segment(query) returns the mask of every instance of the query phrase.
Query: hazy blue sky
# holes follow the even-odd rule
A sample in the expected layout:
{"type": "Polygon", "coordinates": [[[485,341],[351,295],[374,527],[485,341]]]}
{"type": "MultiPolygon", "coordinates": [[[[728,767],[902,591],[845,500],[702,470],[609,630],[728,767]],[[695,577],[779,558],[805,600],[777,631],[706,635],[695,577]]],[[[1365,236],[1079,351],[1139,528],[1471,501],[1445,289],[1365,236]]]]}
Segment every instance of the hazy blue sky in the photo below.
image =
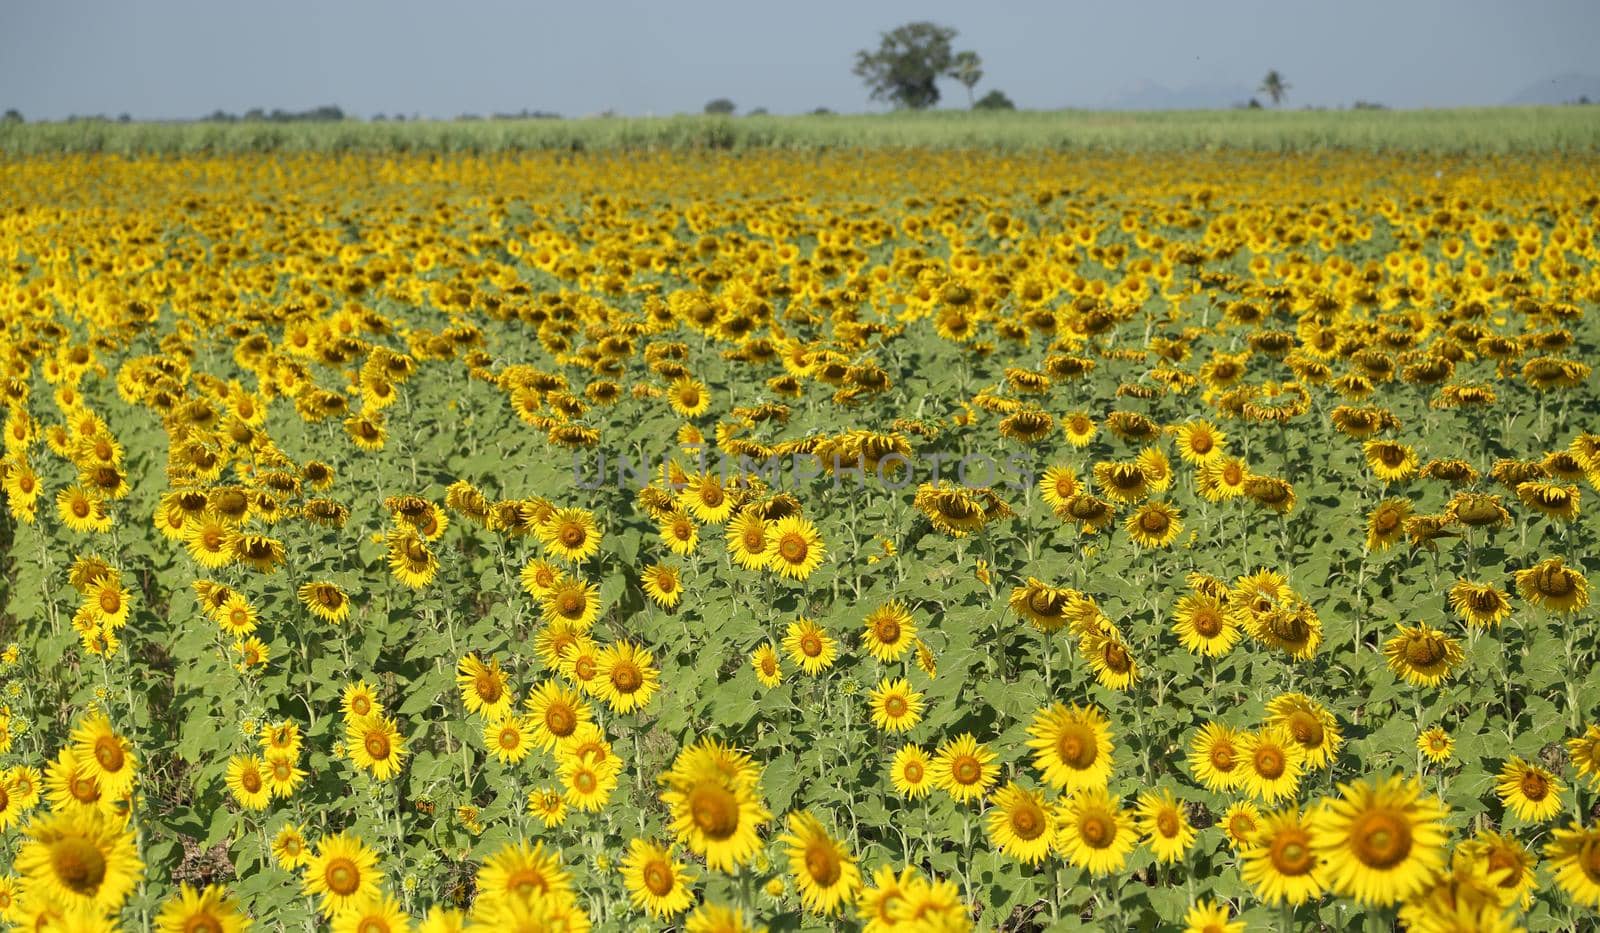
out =
{"type": "MultiPolygon", "coordinates": [[[[1401,107],[1499,104],[1536,82],[1563,74],[1600,72],[1600,3],[1595,0],[1354,0],[1312,3],[1259,0],[1155,0],[1121,3],[830,0],[534,3],[377,0],[156,2],[152,0],[0,0],[0,109],[15,107],[31,119],[127,112],[138,118],[189,117],[253,107],[299,109],[333,103],[358,116],[397,112],[434,116],[541,109],[574,115],[610,110],[628,114],[698,111],[711,97],[730,96],[742,109],[860,111],[875,107],[850,71],[854,50],[875,43],[878,33],[910,19],[931,19],[960,29],[958,45],[979,51],[988,72],[978,91],[999,87],[1025,108],[1215,102],[1224,105],[1248,94],[1270,67],[1280,69],[1292,84],[1288,105],[1342,106],[1361,98],[1401,107]]],[[[964,91],[951,84],[945,101],[965,103],[964,91]]]]}

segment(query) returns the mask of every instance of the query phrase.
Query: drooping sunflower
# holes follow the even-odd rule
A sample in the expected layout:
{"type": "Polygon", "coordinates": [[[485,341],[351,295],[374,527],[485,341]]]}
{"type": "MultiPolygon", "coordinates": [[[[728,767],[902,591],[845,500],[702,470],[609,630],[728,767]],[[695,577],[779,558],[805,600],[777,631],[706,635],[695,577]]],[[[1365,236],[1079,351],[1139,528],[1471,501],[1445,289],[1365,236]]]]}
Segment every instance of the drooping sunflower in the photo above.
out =
{"type": "Polygon", "coordinates": [[[997,779],[999,771],[995,753],[982,744],[970,733],[964,733],[941,745],[930,766],[930,775],[935,785],[949,794],[958,804],[983,799],[997,779]]]}
{"type": "Polygon", "coordinates": [[[1295,796],[1305,761],[1301,747],[1289,733],[1280,726],[1268,725],[1252,733],[1245,733],[1240,744],[1243,760],[1241,786],[1254,798],[1269,804],[1295,796]]]}
{"type": "Polygon", "coordinates": [[[1574,820],[1563,828],[1555,830],[1543,853],[1554,873],[1556,884],[1578,905],[1592,909],[1600,909],[1600,825],[1584,826],[1574,820]]]}
{"type": "Polygon", "coordinates": [[[423,589],[431,583],[439,567],[438,560],[424,538],[410,526],[400,526],[387,533],[385,540],[388,551],[387,560],[391,572],[401,584],[411,589],[423,589]]]}
{"type": "Polygon", "coordinates": [[[1162,501],[1150,499],[1124,520],[1124,528],[1137,545],[1147,548],[1162,548],[1170,546],[1181,532],[1183,527],[1179,510],[1162,501]]]}
{"type": "Polygon", "coordinates": [[[103,712],[95,712],[84,717],[72,734],[72,749],[77,761],[82,762],[97,783],[103,796],[112,799],[118,799],[126,795],[133,784],[137,773],[137,764],[131,743],[117,733],[103,712]]]}
{"type": "Polygon", "coordinates": [[[624,714],[645,707],[659,686],[659,670],[655,668],[653,654],[647,649],[628,641],[621,641],[603,648],[597,658],[597,694],[615,713],[624,714]]]}
{"type": "Polygon", "coordinates": [[[1058,804],[1056,819],[1056,848],[1071,864],[1096,876],[1107,875],[1121,870],[1137,841],[1137,832],[1130,816],[1105,788],[1085,788],[1078,790],[1058,804]]]}
{"type": "Polygon", "coordinates": [[[1048,634],[1058,630],[1067,624],[1069,612],[1077,595],[1076,591],[1047,584],[1030,576],[1024,585],[1013,589],[1008,602],[1011,609],[1039,630],[1048,634]]]}
{"type": "Polygon", "coordinates": [[[908,650],[916,638],[917,628],[910,613],[899,600],[892,600],[872,610],[865,619],[862,640],[863,647],[876,659],[885,663],[897,660],[908,650]]]}
{"type": "Polygon", "coordinates": [[[1412,514],[1412,505],[1410,499],[1400,498],[1389,498],[1379,503],[1368,516],[1366,546],[1370,552],[1384,552],[1404,537],[1404,523],[1412,514]]]}
{"type": "Polygon", "coordinates": [[[1548,611],[1570,613],[1583,609],[1588,603],[1588,582],[1581,572],[1564,566],[1564,558],[1552,556],[1525,569],[1516,571],[1514,575],[1518,591],[1523,598],[1548,611]]]}
{"type": "Polygon", "coordinates": [[[1104,788],[1109,780],[1113,766],[1112,737],[1107,719],[1096,706],[1066,706],[1059,703],[1037,712],[1028,729],[1028,746],[1033,749],[1033,764],[1044,780],[1053,787],[1072,791],[1091,788],[1104,788]]]}
{"type": "Polygon", "coordinates": [[[1313,846],[1324,864],[1326,883],[1329,888],[1362,904],[1391,905],[1409,898],[1426,888],[1436,874],[1445,868],[1448,833],[1445,807],[1434,798],[1423,794],[1420,780],[1396,776],[1339,785],[1339,795],[1325,802],[1312,819],[1313,846]]]}
{"type": "Polygon", "coordinates": [[[802,618],[788,624],[782,646],[799,667],[808,675],[815,676],[832,666],[837,655],[837,641],[810,619],[802,618]]]}
{"type": "Polygon", "coordinates": [[[657,562],[648,567],[641,573],[642,587],[647,597],[663,608],[671,609],[679,603],[683,594],[683,587],[678,569],[668,564],[657,562]]]}
{"type": "Polygon", "coordinates": [[[353,762],[380,780],[389,780],[398,774],[406,757],[405,742],[393,719],[381,713],[375,713],[355,718],[347,723],[345,743],[353,762]]]}
{"type": "Polygon", "coordinates": [[[1518,485],[1515,490],[1518,498],[1524,505],[1550,518],[1570,522],[1577,518],[1580,510],[1581,496],[1579,488],[1575,485],[1541,481],[1527,481],[1518,485]]]}
{"type": "Polygon", "coordinates": [[[1336,718],[1326,706],[1303,694],[1291,692],[1278,695],[1267,704],[1268,722],[1283,728],[1300,747],[1307,768],[1321,768],[1330,763],[1344,741],[1336,718]]]}
{"type": "Polygon", "coordinates": [[[992,795],[986,821],[988,833],[993,844],[1004,855],[1030,865],[1037,864],[1048,856],[1055,843],[1055,808],[1038,793],[1011,782],[992,795]]]}
{"type": "Polygon", "coordinates": [[[1112,690],[1123,691],[1128,689],[1139,679],[1140,669],[1119,631],[1112,630],[1084,631],[1079,637],[1079,652],[1087,660],[1101,685],[1112,690]]]}
{"type": "Polygon", "coordinates": [[[1206,593],[1195,592],[1186,594],[1179,598],[1175,607],[1173,630],[1186,651],[1208,657],[1220,657],[1228,653],[1240,640],[1242,633],[1233,614],[1228,609],[1223,599],[1206,593]]]}
{"type": "Polygon", "coordinates": [[[691,886],[696,877],[683,863],[676,861],[670,848],[643,839],[635,838],[630,840],[627,854],[618,866],[630,899],[635,906],[642,908],[655,920],[669,920],[687,910],[695,900],[691,886]]]}
{"type": "Polygon", "coordinates": [[[767,554],[767,569],[794,580],[804,581],[818,567],[824,558],[825,547],[815,527],[809,520],[797,515],[791,515],[778,520],[771,529],[772,545],[767,554]]]}
{"type": "Polygon", "coordinates": [[[1241,852],[1241,875],[1263,902],[1298,905],[1320,895],[1325,888],[1325,866],[1314,848],[1312,817],[1293,806],[1262,817],[1253,839],[1241,852]]]}
{"type": "Polygon", "coordinates": [[[754,859],[761,850],[760,830],[771,818],[761,799],[759,767],[745,754],[708,737],[680,751],[671,768],[659,778],[665,787],[660,797],[669,809],[670,827],[678,840],[696,854],[703,856],[712,871],[730,871],[754,859]]]}
{"type": "Polygon", "coordinates": [[[926,796],[933,787],[931,758],[924,749],[915,745],[904,745],[896,752],[890,764],[891,783],[896,793],[907,799],[916,799],[926,796]]]}
{"type": "Polygon", "coordinates": [[[1175,862],[1182,859],[1194,841],[1196,834],[1181,803],[1177,801],[1168,789],[1157,792],[1144,792],[1139,795],[1136,810],[1136,824],[1157,861],[1161,863],[1175,862]]]}
{"type": "Polygon", "coordinates": [[[1436,764],[1442,764],[1450,760],[1454,747],[1454,740],[1443,727],[1436,725],[1420,732],[1417,739],[1418,750],[1430,761],[1436,764]]]}
{"type": "Polygon", "coordinates": [[[338,624],[348,617],[350,610],[350,599],[341,588],[330,582],[311,582],[303,585],[297,591],[298,598],[314,616],[332,624],[338,624]]]}
{"type": "Polygon", "coordinates": [[[1497,627],[1511,612],[1510,595],[1493,583],[1475,583],[1463,578],[1457,580],[1451,587],[1448,594],[1449,604],[1468,625],[1480,628],[1497,627]]]}
{"type": "Polygon", "coordinates": [[[923,694],[914,690],[909,682],[903,678],[897,679],[886,677],[867,695],[874,725],[881,730],[892,733],[906,732],[920,722],[924,707],[923,694]]]}
{"type": "Polygon", "coordinates": [[[1413,475],[1417,470],[1419,461],[1415,450],[1408,445],[1395,441],[1375,439],[1364,442],[1363,452],[1368,468],[1381,480],[1387,483],[1403,481],[1413,475]]]}
{"type": "Polygon", "coordinates": [[[1531,823],[1541,823],[1554,817],[1562,808],[1561,796],[1566,786],[1554,773],[1538,765],[1527,762],[1519,756],[1510,756],[1497,774],[1496,792],[1503,805],[1521,820],[1531,823]]]}
{"type": "Polygon", "coordinates": [[[305,895],[319,897],[323,913],[329,917],[348,905],[362,903],[378,894],[382,878],[378,866],[377,854],[359,838],[347,832],[318,839],[301,881],[305,895]]]}
{"type": "Polygon", "coordinates": [[[1104,496],[1116,502],[1130,504],[1143,500],[1150,492],[1149,479],[1139,463],[1105,461],[1095,463],[1092,471],[1096,486],[1104,496]]]}
{"type": "Polygon", "coordinates": [[[840,842],[836,841],[816,817],[804,810],[788,814],[788,833],[778,840],[786,849],[790,873],[793,877],[802,903],[809,912],[824,916],[835,914],[847,903],[852,902],[861,885],[861,875],[855,859],[840,842]]]}
{"type": "Polygon", "coordinates": [[[770,688],[778,686],[782,681],[783,674],[780,659],[770,642],[764,642],[753,651],[750,658],[751,663],[758,681],[764,686],[770,688]]]}
{"type": "Polygon", "coordinates": [[[1412,685],[1432,688],[1437,687],[1452,675],[1455,668],[1465,657],[1459,641],[1423,622],[1413,627],[1401,625],[1398,634],[1384,642],[1384,652],[1388,666],[1393,673],[1412,685]]]}
{"type": "Polygon", "coordinates": [[[162,933],[241,933],[251,924],[248,916],[242,911],[238,902],[229,896],[225,888],[211,884],[198,890],[184,881],[177,892],[164,901],[155,919],[155,928],[162,933]]]}
{"type": "Polygon", "coordinates": [[[458,663],[456,681],[459,693],[468,712],[476,714],[487,720],[496,720],[505,715],[512,704],[514,698],[510,689],[509,676],[501,668],[498,659],[492,658],[486,663],[475,653],[468,653],[458,663]]]}

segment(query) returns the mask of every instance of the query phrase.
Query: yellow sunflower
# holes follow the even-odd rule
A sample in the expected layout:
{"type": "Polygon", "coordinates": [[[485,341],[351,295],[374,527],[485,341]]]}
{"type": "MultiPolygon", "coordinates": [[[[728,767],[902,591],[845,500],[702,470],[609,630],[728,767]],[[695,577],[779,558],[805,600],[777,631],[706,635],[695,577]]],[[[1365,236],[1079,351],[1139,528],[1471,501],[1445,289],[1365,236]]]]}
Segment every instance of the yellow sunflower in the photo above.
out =
{"type": "Polygon", "coordinates": [[[656,604],[667,609],[675,607],[682,598],[683,590],[679,571],[676,567],[658,562],[646,568],[641,574],[642,586],[645,593],[656,604]]]}
{"type": "Polygon", "coordinates": [[[963,734],[942,744],[931,763],[930,774],[935,786],[945,790],[958,804],[982,799],[997,780],[999,771],[995,754],[985,746],[979,743],[971,733],[963,734]]]}
{"type": "Polygon", "coordinates": [[[778,520],[771,529],[772,545],[767,554],[767,569],[792,579],[803,581],[823,562],[825,547],[814,525],[799,515],[790,515],[778,520]]]}
{"type": "Polygon", "coordinates": [[[1498,626],[1511,612],[1510,598],[1508,593],[1491,583],[1476,583],[1460,578],[1451,587],[1448,593],[1449,604],[1469,626],[1484,628],[1498,626]]]}
{"type": "Polygon", "coordinates": [[[155,919],[155,929],[161,933],[242,933],[250,924],[250,919],[241,909],[237,901],[228,896],[226,889],[215,885],[208,885],[198,890],[186,882],[181,884],[179,890],[164,901],[155,919]]]}
{"type": "Polygon", "coordinates": [[[1344,741],[1336,718],[1327,707],[1303,694],[1290,692],[1278,695],[1267,704],[1268,723],[1282,727],[1300,747],[1306,768],[1320,768],[1329,764],[1344,741]]]}
{"type": "Polygon", "coordinates": [[[837,641],[810,619],[802,618],[788,624],[782,646],[794,661],[807,675],[814,676],[832,666],[837,655],[837,641]]]}
{"type": "Polygon", "coordinates": [[[1261,817],[1253,839],[1241,852],[1241,876],[1254,890],[1258,898],[1270,904],[1283,903],[1298,905],[1321,895],[1325,887],[1325,867],[1314,848],[1311,818],[1297,808],[1290,807],[1261,817]]]}
{"type": "Polygon", "coordinates": [[[137,771],[137,762],[130,742],[117,733],[104,713],[96,712],[84,717],[72,734],[72,749],[77,761],[84,764],[105,797],[115,799],[125,796],[133,785],[137,771]]]}
{"type": "Polygon", "coordinates": [[[1049,854],[1055,842],[1055,808],[1039,794],[1012,782],[994,793],[986,822],[991,841],[1002,854],[1029,865],[1037,864],[1049,854]]]}
{"type": "Polygon", "coordinates": [[[1056,819],[1056,848],[1071,864],[1096,876],[1108,875],[1122,869],[1137,840],[1133,821],[1117,800],[1105,788],[1088,788],[1078,790],[1058,804],[1056,819]]]}
{"type": "Polygon", "coordinates": [[[1430,761],[1436,764],[1442,764],[1450,760],[1454,747],[1454,740],[1445,729],[1436,725],[1420,732],[1417,739],[1418,750],[1430,761]]]}
{"type": "Polygon", "coordinates": [[[1219,723],[1211,722],[1202,726],[1191,740],[1188,761],[1191,772],[1211,791],[1224,791],[1239,787],[1244,782],[1251,765],[1246,748],[1247,736],[1236,729],[1219,723]]]}
{"type": "Polygon", "coordinates": [[[1391,905],[1407,899],[1425,889],[1436,874],[1445,868],[1448,837],[1445,808],[1434,798],[1423,794],[1419,779],[1407,780],[1397,775],[1381,779],[1369,779],[1339,786],[1339,796],[1327,801],[1312,819],[1313,845],[1325,868],[1326,886],[1363,904],[1391,905]]]}
{"type": "Polygon", "coordinates": [[[745,508],[727,526],[726,541],[729,554],[736,564],[746,569],[759,570],[767,568],[770,557],[770,548],[774,541],[769,524],[755,508],[745,508]]]}
{"type": "Polygon", "coordinates": [[[1107,719],[1097,707],[1055,705],[1037,712],[1028,729],[1028,746],[1033,749],[1033,765],[1049,785],[1071,791],[1093,788],[1104,788],[1109,781],[1113,766],[1112,737],[1107,719]]]}
{"type": "Polygon", "coordinates": [[[601,536],[597,531],[593,515],[587,510],[576,508],[563,508],[553,512],[538,528],[538,535],[547,554],[575,563],[580,563],[598,551],[601,536]]]}
{"type": "Polygon", "coordinates": [[[619,866],[629,898],[635,906],[642,908],[655,920],[669,920],[687,910],[695,900],[691,885],[696,878],[683,863],[674,860],[670,847],[634,837],[629,843],[628,852],[619,866]]]}
{"type": "Polygon", "coordinates": [[[1232,613],[1228,611],[1223,600],[1214,595],[1196,592],[1186,594],[1179,598],[1175,607],[1173,631],[1179,638],[1184,649],[1194,654],[1210,657],[1219,657],[1228,653],[1240,640],[1242,633],[1232,613]]]}
{"type": "Polygon", "coordinates": [[[1167,789],[1159,792],[1144,792],[1139,795],[1136,810],[1136,824],[1159,864],[1175,862],[1182,859],[1194,841],[1196,834],[1183,807],[1167,789]]]}
{"type": "Polygon", "coordinates": [[[1297,790],[1305,759],[1301,747],[1294,737],[1280,726],[1268,725],[1252,733],[1245,733],[1240,743],[1243,761],[1241,786],[1254,798],[1271,804],[1283,799],[1293,797],[1297,790]]]}
{"type": "Polygon", "coordinates": [[[1164,548],[1170,546],[1183,529],[1179,510],[1162,501],[1150,499],[1124,520],[1124,528],[1137,545],[1147,548],[1164,548]]]}
{"type": "Polygon", "coordinates": [[[861,875],[854,858],[840,842],[836,841],[813,815],[803,810],[788,814],[788,832],[778,840],[786,848],[790,874],[794,877],[802,904],[811,913],[827,916],[837,913],[845,904],[853,902],[861,883],[861,875]]]}
{"type": "Polygon", "coordinates": [[[625,714],[645,707],[659,686],[659,672],[653,665],[654,658],[649,650],[628,641],[621,641],[602,649],[597,658],[596,682],[598,686],[597,695],[616,713],[625,714]]]}
{"type": "Polygon", "coordinates": [[[898,601],[891,601],[878,607],[868,614],[864,622],[863,646],[874,658],[885,663],[897,660],[907,651],[916,639],[917,627],[905,606],[898,601]]]}
{"type": "Polygon", "coordinates": [[[352,761],[358,766],[380,780],[389,780],[398,774],[406,757],[405,742],[393,719],[380,712],[352,719],[347,723],[345,742],[352,761]]]}
{"type": "Polygon", "coordinates": [[[782,681],[783,674],[779,658],[771,643],[763,643],[752,652],[750,660],[758,681],[764,686],[770,688],[778,686],[782,681]]]}
{"type": "Polygon", "coordinates": [[[1578,905],[1592,909],[1600,909],[1600,826],[1584,826],[1575,821],[1555,831],[1542,851],[1554,873],[1556,884],[1578,905]]]}
{"type": "Polygon", "coordinates": [[[144,867],[137,850],[133,833],[119,820],[93,809],[79,808],[44,814],[33,819],[25,829],[13,865],[26,884],[28,893],[79,914],[100,915],[117,911],[141,879],[144,867]]]}
{"type": "Polygon", "coordinates": [[[1531,823],[1539,823],[1549,820],[1562,810],[1561,796],[1565,789],[1564,783],[1551,771],[1513,755],[1504,763],[1497,776],[1496,792],[1503,805],[1521,820],[1531,823]]]}
{"type": "Polygon", "coordinates": [[[1562,557],[1551,557],[1514,573],[1515,583],[1520,594],[1524,599],[1549,611],[1571,613],[1583,609],[1588,603],[1588,585],[1585,576],[1579,571],[1566,567],[1562,557]]]}
{"type": "Polygon", "coordinates": [[[890,764],[891,783],[896,793],[907,799],[918,799],[927,795],[933,787],[932,764],[931,758],[925,750],[915,745],[906,745],[897,750],[890,764]]]}
{"type": "Polygon", "coordinates": [[[1384,642],[1384,652],[1390,671],[1412,685],[1432,688],[1437,687],[1452,675],[1454,669],[1465,657],[1459,641],[1424,623],[1412,627],[1401,625],[1398,634],[1384,642]]]}
{"type": "Polygon", "coordinates": [[[759,769],[748,755],[707,737],[682,750],[660,779],[666,788],[660,796],[668,808],[671,829],[680,842],[704,859],[712,871],[730,871],[753,860],[761,850],[760,830],[771,817],[761,800],[759,769]]]}
{"type": "Polygon", "coordinates": [[[464,656],[458,663],[456,678],[459,693],[468,712],[477,714],[487,720],[497,720],[507,713],[514,699],[510,690],[509,677],[501,668],[498,659],[491,658],[486,665],[475,652],[464,656]]]}
{"type": "Polygon", "coordinates": [[[874,725],[881,730],[892,733],[906,732],[920,722],[924,708],[923,694],[913,690],[909,681],[903,678],[896,679],[886,677],[867,695],[874,725]]]}

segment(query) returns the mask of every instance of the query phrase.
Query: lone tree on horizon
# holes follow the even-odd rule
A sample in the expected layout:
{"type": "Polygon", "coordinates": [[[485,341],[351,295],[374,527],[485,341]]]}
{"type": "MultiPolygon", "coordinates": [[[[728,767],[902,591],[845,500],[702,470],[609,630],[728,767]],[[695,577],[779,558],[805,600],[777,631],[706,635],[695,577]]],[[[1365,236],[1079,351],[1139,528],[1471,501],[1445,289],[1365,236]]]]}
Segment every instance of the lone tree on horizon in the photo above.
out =
{"type": "Polygon", "coordinates": [[[976,53],[955,54],[951,45],[957,31],[925,20],[906,24],[880,35],[880,44],[877,50],[858,50],[853,73],[865,80],[873,100],[888,100],[895,108],[925,109],[938,103],[941,94],[936,83],[940,77],[954,77],[966,83],[952,71],[959,58],[966,63],[970,54],[970,65],[976,72],[972,85],[982,76],[976,53]]]}
{"type": "Polygon", "coordinates": [[[1278,106],[1291,87],[1276,70],[1272,68],[1265,76],[1258,90],[1268,96],[1274,106],[1278,106]]]}
{"type": "Polygon", "coordinates": [[[973,89],[983,78],[982,60],[975,51],[966,50],[958,53],[954,56],[949,75],[965,87],[970,107],[974,106],[973,89]]]}

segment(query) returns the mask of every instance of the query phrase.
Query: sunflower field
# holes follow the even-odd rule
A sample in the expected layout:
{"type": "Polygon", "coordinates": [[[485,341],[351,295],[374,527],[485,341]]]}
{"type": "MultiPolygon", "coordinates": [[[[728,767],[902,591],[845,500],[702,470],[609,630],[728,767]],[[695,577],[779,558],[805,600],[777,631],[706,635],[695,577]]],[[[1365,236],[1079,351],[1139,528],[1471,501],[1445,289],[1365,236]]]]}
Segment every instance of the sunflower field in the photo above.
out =
{"type": "Polygon", "coordinates": [[[1588,579],[1599,571],[1600,401],[1589,361],[1600,348],[1600,205],[1593,154],[1494,154],[753,149],[608,152],[31,155],[0,161],[0,428],[0,919],[27,930],[639,931],[1294,930],[1572,930],[1600,925],[1600,640],[1588,579]]]}

